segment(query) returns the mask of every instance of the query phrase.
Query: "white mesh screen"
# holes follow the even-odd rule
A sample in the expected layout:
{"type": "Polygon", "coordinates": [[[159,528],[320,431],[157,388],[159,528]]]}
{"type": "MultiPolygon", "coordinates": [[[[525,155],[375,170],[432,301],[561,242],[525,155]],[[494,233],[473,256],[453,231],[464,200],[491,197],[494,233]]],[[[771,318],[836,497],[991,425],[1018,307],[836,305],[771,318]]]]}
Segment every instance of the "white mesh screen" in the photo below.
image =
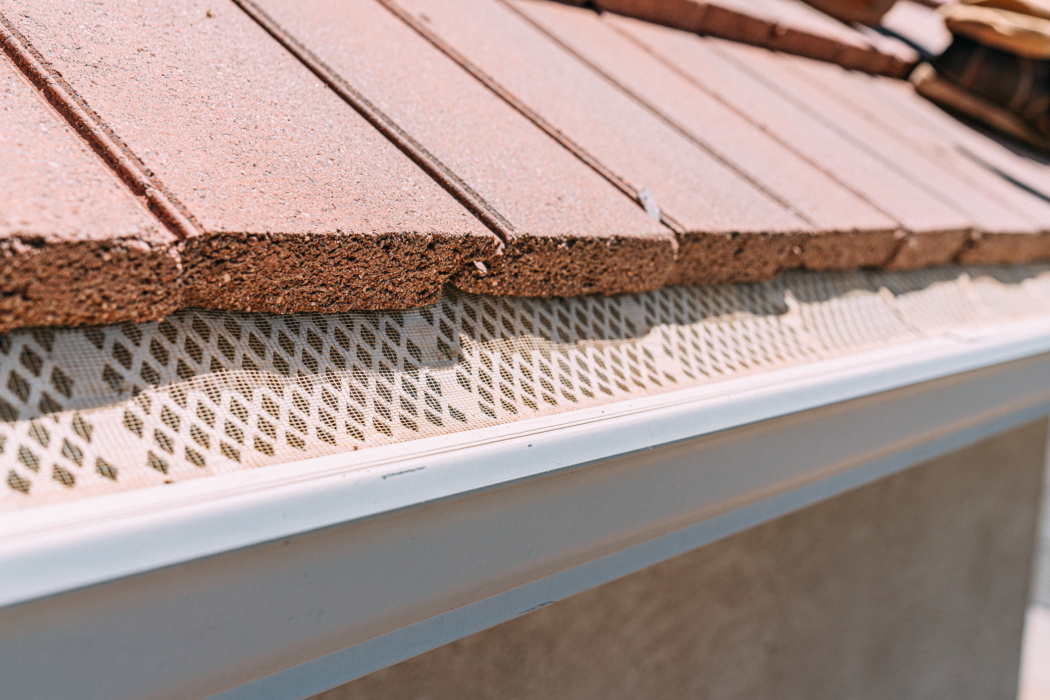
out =
{"type": "Polygon", "coordinates": [[[1009,269],[946,268],[908,273],[790,273],[764,284],[669,288],[644,294],[548,300],[473,296],[451,290],[434,306],[403,312],[276,316],[187,310],[160,322],[77,329],[31,329],[0,336],[0,510],[182,480],[479,427],[665,391],[898,342],[961,327],[1050,313],[1050,271],[1029,266],[1009,269]]]}

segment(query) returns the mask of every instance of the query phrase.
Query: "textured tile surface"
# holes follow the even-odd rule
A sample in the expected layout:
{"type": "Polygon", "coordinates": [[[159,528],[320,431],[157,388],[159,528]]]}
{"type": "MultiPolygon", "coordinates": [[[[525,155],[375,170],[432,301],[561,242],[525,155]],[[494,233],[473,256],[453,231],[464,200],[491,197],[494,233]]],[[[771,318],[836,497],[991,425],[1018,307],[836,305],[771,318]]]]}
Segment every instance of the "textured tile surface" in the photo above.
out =
{"type": "MultiPolygon", "coordinates": [[[[959,121],[916,94],[909,84],[888,80],[872,80],[870,84],[885,115],[903,127],[898,133],[924,142],[928,146],[963,159],[1041,204],[1050,203],[1050,162],[1045,156],[959,121]]],[[[1027,205],[1027,211],[1034,222],[1033,231],[1027,233],[986,235],[977,236],[960,256],[961,260],[985,263],[1011,263],[1050,257],[1050,222],[1046,221],[1045,210],[1027,205]]]]}
{"type": "Polygon", "coordinates": [[[511,4],[627,92],[646,105],[651,112],[719,158],[732,165],[754,183],[814,227],[815,235],[800,242],[800,264],[813,269],[846,268],[880,265],[888,260],[896,248],[896,222],[859,198],[736,111],[696,86],[591,12],[552,3],[530,0],[511,4]]]}
{"type": "MultiPolygon", "coordinates": [[[[946,193],[956,199],[978,224],[975,239],[963,254],[963,259],[972,262],[1007,262],[1034,259],[1050,243],[1044,234],[1050,229],[1050,199],[1024,184],[1024,158],[997,145],[992,148],[974,143],[984,138],[967,127],[959,132],[960,143],[956,143],[951,135],[960,125],[943,123],[945,115],[941,113],[943,128],[929,129],[914,115],[916,104],[923,99],[911,92],[879,89],[880,84],[895,82],[851,73],[829,66],[797,62],[795,70],[837,104],[825,108],[827,112],[847,110],[843,120],[860,115],[887,138],[903,145],[906,150],[919,156],[935,168],[930,178],[946,186],[946,193]],[[976,151],[991,151],[987,157],[1004,165],[1002,171],[966,150],[967,143],[976,151]],[[1023,179],[1011,179],[1009,172],[1015,172],[1023,179]]],[[[1041,166],[1037,169],[1045,176],[1046,170],[1041,166]]],[[[1030,159],[1028,167],[1036,164],[1030,159]]]]}
{"type": "Polygon", "coordinates": [[[785,94],[789,94],[800,104],[876,156],[905,173],[920,186],[933,193],[962,213],[982,232],[1029,232],[1035,225],[1033,214],[1046,215],[1046,204],[1009,185],[967,160],[955,159],[951,153],[939,152],[931,138],[910,138],[894,120],[883,118],[878,98],[851,74],[834,66],[790,57],[777,57],[761,50],[724,45],[719,48],[756,74],[761,73],[771,86],[775,85],[785,94]]]}
{"type": "Polygon", "coordinates": [[[185,302],[190,305],[277,311],[411,306],[435,299],[445,279],[470,260],[492,256],[498,239],[232,3],[182,0],[156,5],[131,5],[110,0],[90,4],[40,0],[31,4],[2,0],[1,11],[61,75],[179,206],[197,228],[182,250],[186,274],[185,302]]]}
{"type": "MultiPolygon", "coordinates": [[[[668,285],[764,280],[787,268],[915,267],[946,262],[1009,263],[1050,258],[1050,171],[1045,160],[976,131],[915,97],[904,83],[625,18],[530,0],[317,0],[292,4],[258,0],[184,0],[148,7],[116,3],[69,4],[53,0],[0,0],[5,89],[19,94],[4,103],[9,162],[29,161],[0,173],[0,234],[5,270],[0,329],[31,324],[108,322],[159,317],[178,305],[256,311],[334,311],[418,306],[436,298],[447,281],[471,292],[542,296],[639,291],[668,285]]],[[[719,17],[742,21],[743,40],[770,45],[824,33],[838,37],[838,63],[873,40],[792,0],[711,3],[614,0],[619,11],[698,30],[719,17]]]]}
{"type": "MultiPolygon", "coordinates": [[[[695,83],[746,115],[762,128],[875,207],[893,218],[908,232],[914,234],[898,252],[898,263],[905,266],[920,266],[950,259],[962,246],[975,223],[950,200],[946,200],[933,186],[873,152],[869,146],[812,111],[794,97],[780,92],[753,72],[758,62],[747,64],[751,70],[723,55],[715,46],[731,49],[747,48],[710,39],[704,40],[671,30],[618,17],[610,17],[606,20],[637,40],[695,83]]],[[[748,55],[759,59],[764,51],[752,48],[748,55]]],[[[770,62],[777,66],[771,53],[770,62]]]]}
{"type": "Polygon", "coordinates": [[[373,0],[311,0],[291,4],[267,0],[260,5],[295,38],[307,46],[467,184],[509,223],[511,237],[503,259],[492,263],[484,281],[497,292],[532,296],[634,291],[659,288],[672,268],[675,243],[673,233],[649,217],[633,197],[628,197],[471,76],[390,11],[373,0]]]}
{"type": "Polygon", "coordinates": [[[162,317],[178,307],[178,259],[173,250],[176,240],[89,149],[43,99],[29,81],[0,53],[0,314],[0,333],[16,326],[108,322],[127,319],[145,320],[162,317]]]}
{"type": "Polygon", "coordinates": [[[649,191],[661,211],[678,223],[679,251],[674,283],[700,283],[768,278],[785,265],[794,244],[793,235],[812,228],[798,217],[612,85],[508,7],[494,0],[403,0],[398,4],[418,18],[427,17],[427,26],[539,118],[572,140],[634,191],[649,191]]]}

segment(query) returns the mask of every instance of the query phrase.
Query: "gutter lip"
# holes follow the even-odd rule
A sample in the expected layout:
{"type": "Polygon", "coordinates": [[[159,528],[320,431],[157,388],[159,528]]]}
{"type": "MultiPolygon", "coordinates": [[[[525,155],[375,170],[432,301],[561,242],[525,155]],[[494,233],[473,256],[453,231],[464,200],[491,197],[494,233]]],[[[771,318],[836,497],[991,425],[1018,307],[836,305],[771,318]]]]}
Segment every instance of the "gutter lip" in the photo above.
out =
{"type": "Polygon", "coordinates": [[[35,508],[0,516],[5,535],[0,547],[0,592],[0,608],[243,548],[474,493],[582,467],[598,461],[698,437],[1043,354],[1050,353],[1050,316],[1001,324],[954,329],[918,340],[591,408],[377,448],[302,460],[245,472],[35,508]]]}

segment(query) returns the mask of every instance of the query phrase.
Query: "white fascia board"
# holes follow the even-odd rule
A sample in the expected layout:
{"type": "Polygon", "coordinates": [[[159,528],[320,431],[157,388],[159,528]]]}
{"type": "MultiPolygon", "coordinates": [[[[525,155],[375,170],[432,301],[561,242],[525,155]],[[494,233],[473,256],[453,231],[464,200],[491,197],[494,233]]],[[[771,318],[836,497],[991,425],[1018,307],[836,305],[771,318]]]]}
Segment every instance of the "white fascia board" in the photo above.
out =
{"type": "Polygon", "coordinates": [[[7,697],[192,697],[224,692],[230,697],[303,697],[711,541],[1050,412],[1050,320],[998,327],[984,334],[946,336],[573,413],[438,438],[4,516],[0,564],[0,695],[7,697]]]}

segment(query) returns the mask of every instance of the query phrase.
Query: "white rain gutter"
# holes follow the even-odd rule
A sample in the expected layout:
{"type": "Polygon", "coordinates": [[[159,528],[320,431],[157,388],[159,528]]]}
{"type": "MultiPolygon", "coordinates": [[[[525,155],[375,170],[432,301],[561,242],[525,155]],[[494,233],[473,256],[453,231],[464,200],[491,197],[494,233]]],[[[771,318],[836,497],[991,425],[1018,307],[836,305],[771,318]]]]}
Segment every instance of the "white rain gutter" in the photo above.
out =
{"type": "Polygon", "coordinates": [[[943,336],[601,407],[435,438],[5,515],[0,523],[0,694],[5,698],[136,698],[145,697],[302,698],[710,542],[1050,413],[1050,318],[943,336]]]}

